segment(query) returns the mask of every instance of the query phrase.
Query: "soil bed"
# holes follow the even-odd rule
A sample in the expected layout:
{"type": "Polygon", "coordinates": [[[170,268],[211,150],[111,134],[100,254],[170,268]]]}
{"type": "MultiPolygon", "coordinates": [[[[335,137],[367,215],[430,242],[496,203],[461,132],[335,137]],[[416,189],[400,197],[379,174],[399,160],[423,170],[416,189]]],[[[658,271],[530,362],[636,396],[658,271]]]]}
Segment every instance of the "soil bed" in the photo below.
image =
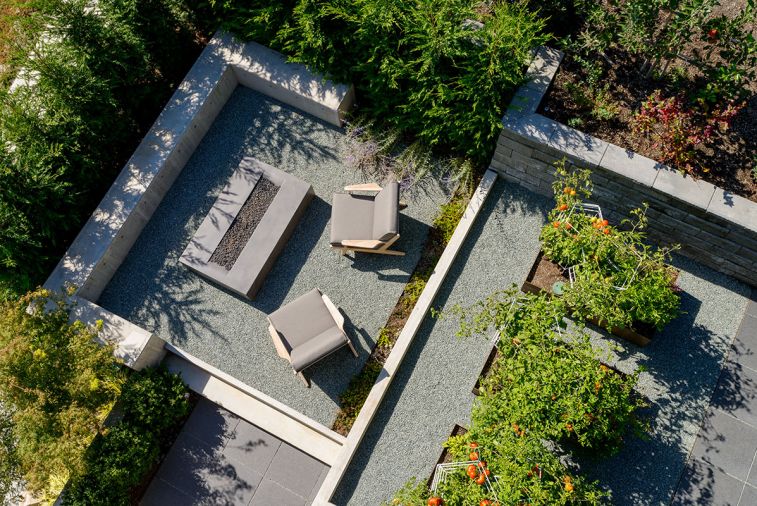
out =
{"type": "Polygon", "coordinates": [[[209,261],[222,266],[227,270],[231,269],[249,240],[257,226],[261,221],[271,203],[278,192],[279,187],[263,176],[257,183],[247,199],[240,209],[232,224],[224,235],[217,247],[211,256],[209,261]]]}
{"type": "MultiPolygon", "coordinates": [[[[640,132],[634,132],[631,123],[642,104],[655,90],[661,90],[665,98],[702,88],[703,78],[693,66],[683,59],[703,43],[696,41],[682,50],[682,58],[670,63],[667,74],[662,76],[648,75],[641,71],[642,61],[627,51],[617,48],[608,50],[605,58],[595,54],[595,62],[603,68],[604,74],[602,81],[608,83],[609,103],[617,109],[612,119],[601,119],[592,115],[592,107],[585,98],[589,94],[587,73],[570,52],[566,53],[550,88],[537,111],[548,117],[609,142],[634,151],[655,160],[660,160],[661,152],[648,136],[640,132]],[[676,79],[671,77],[674,73],[680,76],[676,79]],[[671,72],[673,66],[680,70],[671,72]]],[[[725,132],[715,129],[711,143],[705,148],[701,143],[695,149],[698,168],[694,175],[736,194],[757,202],[757,181],[753,172],[757,155],[757,83],[749,83],[745,105],[733,119],[730,128],[725,132]]],[[[744,0],[726,0],[720,8],[726,12],[737,10],[744,0]]]]}

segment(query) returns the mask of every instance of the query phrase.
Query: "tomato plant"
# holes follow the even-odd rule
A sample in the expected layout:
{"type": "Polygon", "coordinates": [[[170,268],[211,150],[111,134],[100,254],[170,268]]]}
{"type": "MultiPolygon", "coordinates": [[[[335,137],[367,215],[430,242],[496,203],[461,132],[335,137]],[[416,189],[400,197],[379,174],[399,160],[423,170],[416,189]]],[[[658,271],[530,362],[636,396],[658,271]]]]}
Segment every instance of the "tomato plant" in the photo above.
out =
{"type": "Polygon", "coordinates": [[[642,322],[661,329],[679,314],[680,299],[674,280],[677,273],[667,264],[675,247],[655,249],[644,242],[647,223],[646,207],[631,211],[631,218],[622,221],[619,228],[598,216],[585,214],[581,209],[585,199],[591,197],[590,171],[583,169],[568,169],[563,159],[555,165],[557,177],[553,185],[556,207],[549,214],[549,223],[543,227],[540,237],[542,248],[547,258],[565,267],[575,266],[575,281],[565,288],[565,300],[576,316],[589,319],[594,318],[609,326],[632,327],[635,322],[642,322]]]}

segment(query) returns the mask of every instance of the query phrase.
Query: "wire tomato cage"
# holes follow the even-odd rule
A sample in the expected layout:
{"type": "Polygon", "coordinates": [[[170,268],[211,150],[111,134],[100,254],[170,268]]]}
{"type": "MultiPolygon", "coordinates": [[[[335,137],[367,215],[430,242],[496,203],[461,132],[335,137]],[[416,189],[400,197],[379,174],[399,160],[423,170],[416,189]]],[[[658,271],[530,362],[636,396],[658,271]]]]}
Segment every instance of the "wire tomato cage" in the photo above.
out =
{"type": "MultiPolygon", "coordinates": [[[[481,448],[476,448],[471,451],[476,454],[477,458],[472,460],[437,464],[435,469],[434,476],[431,486],[431,490],[432,494],[437,494],[438,487],[445,482],[451,475],[456,474],[459,470],[469,468],[472,464],[475,468],[478,476],[484,476],[484,481],[481,485],[494,502],[499,502],[494,485],[500,480],[497,476],[489,473],[485,461],[481,460],[481,448]]],[[[477,479],[472,476],[471,479],[477,479]]]]}
{"type": "MultiPolygon", "coordinates": [[[[602,211],[599,205],[588,203],[578,203],[572,205],[569,210],[562,212],[558,215],[561,221],[569,221],[571,216],[577,213],[581,213],[587,216],[594,217],[600,220],[604,219],[602,211]]],[[[640,256],[636,254],[639,260],[636,266],[630,275],[625,278],[621,283],[613,286],[616,290],[621,291],[626,290],[633,281],[637,275],[642,263],[640,256]]],[[[577,267],[580,271],[580,263],[569,267],[560,266],[564,271],[572,287],[577,278],[577,267]]],[[[618,272],[621,271],[620,267],[610,259],[608,259],[611,268],[618,272]]],[[[581,252],[585,263],[585,252],[582,250],[581,252]]]]}

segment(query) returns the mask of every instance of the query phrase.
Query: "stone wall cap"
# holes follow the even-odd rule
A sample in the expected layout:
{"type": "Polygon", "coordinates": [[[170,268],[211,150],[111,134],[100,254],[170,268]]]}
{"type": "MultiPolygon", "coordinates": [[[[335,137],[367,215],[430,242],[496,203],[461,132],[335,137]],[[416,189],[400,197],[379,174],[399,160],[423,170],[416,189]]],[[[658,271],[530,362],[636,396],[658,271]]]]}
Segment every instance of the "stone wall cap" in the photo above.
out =
{"type": "Polygon", "coordinates": [[[708,207],[707,212],[742,226],[747,229],[753,232],[757,232],[757,203],[751,201],[743,197],[734,194],[721,188],[716,188],[708,207]]]}
{"type": "Polygon", "coordinates": [[[555,121],[537,114],[533,114],[526,116],[506,114],[503,120],[503,127],[523,137],[529,138],[534,141],[547,144],[553,132],[559,124],[555,121]]]}
{"type": "Polygon", "coordinates": [[[654,188],[672,197],[690,204],[693,206],[706,210],[709,205],[715,191],[716,187],[710,183],[702,180],[695,179],[690,176],[682,174],[669,168],[665,168],[658,171],[657,177],[653,185],[654,188]]]}
{"type": "Polygon", "coordinates": [[[554,130],[547,143],[550,147],[564,152],[567,154],[587,163],[593,168],[597,167],[602,159],[609,144],[605,141],[557,122],[554,130]]]}
{"type": "Polygon", "coordinates": [[[656,161],[641,155],[631,150],[613,144],[609,144],[599,165],[603,168],[632,180],[647,187],[652,187],[657,177],[659,170],[666,166],[656,161]]]}

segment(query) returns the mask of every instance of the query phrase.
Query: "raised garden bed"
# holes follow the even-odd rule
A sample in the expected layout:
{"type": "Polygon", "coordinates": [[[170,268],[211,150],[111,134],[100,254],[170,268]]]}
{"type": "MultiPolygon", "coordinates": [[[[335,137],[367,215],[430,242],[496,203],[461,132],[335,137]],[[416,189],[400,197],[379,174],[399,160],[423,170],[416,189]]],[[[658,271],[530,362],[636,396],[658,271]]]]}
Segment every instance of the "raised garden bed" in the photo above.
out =
{"type": "MultiPolygon", "coordinates": [[[[633,53],[612,35],[608,46],[597,50],[588,50],[573,43],[565,44],[565,56],[553,81],[537,112],[581,131],[689,173],[735,194],[757,202],[757,170],[755,155],[757,151],[757,82],[744,76],[740,92],[724,91],[726,87],[713,81],[710,70],[727,67],[719,53],[722,47],[737,44],[735,35],[722,35],[726,30],[717,19],[721,14],[731,19],[746,7],[747,0],[723,0],[711,15],[696,23],[690,34],[680,34],[674,53],[653,67],[647,52],[653,50],[656,37],[651,37],[649,47],[633,53]],[[662,99],[679,100],[661,104],[665,117],[654,119],[651,132],[638,127],[637,115],[657,89],[662,99]],[[666,142],[655,137],[655,130],[672,132],[681,127],[678,141],[666,142]],[[739,110],[734,114],[725,111],[731,103],[739,110]],[[684,144],[675,144],[681,139],[698,139],[684,144]]],[[[588,20],[583,27],[578,21],[571,36],[575,39],[584,33],[599,37],[612,29],[593,26],[588,20]]],[[[676,16],[660,12],[659,30],[676,16]]],[[[736,32],[757,32],[752,20],[736,32]]],[[[619,15],[622,9],[605,5],[601,8],[612,15],[619,15]]],[[[735,55],[727,63],[740,61],[735,55]]],[[[749,66],[748,60],[738,64],[749,66]]]]}
{"type": "MultiPolygon", "coordinates": [[[[553,294],[552,288],[554,283],[560,281],[567,285],[571,283],[564,273],[564,269],[557,264],[545,258],[544,253],[540,251],[525,281],[521,287],[522,292],[535,294],[544,293],[553,294]]],[[[608,330],[613,334],[639,346],[647,346],[651,341],[656,329],[652,326],[644,322],[635,322],[631,328],[621,327],[613,327],[608,330]]],[[[603,328],[608,328],[603,323],[595,318],[587,320],[592,324],[603,328]]],[[[678,278],[677,270],[673,282],[678,278]]]]}

